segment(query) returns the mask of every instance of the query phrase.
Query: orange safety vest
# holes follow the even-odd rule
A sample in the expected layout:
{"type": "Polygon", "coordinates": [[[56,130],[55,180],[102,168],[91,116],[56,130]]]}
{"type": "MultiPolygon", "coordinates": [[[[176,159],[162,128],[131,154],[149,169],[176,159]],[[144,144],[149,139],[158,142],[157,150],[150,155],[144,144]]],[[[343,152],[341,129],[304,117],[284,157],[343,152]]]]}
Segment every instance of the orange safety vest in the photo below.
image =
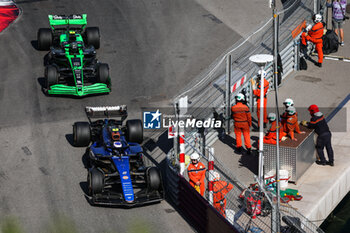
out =
{"type": "MultiPolygon", "coordinates": [[[[270,128],[265,136],[265,138],[270,139],[275,139],[275,140],[277,139],[276,128],[276,121],[273,121],[270,128]]],[[[279,122],[279,127],[280,125],[279,130],[280,128],[279,133],[280,141],[282,137],[285,136],[285,132],[284,134],[283,129],[281,122],[279,122]]]]}
{"type": "Polygon", "coordinates": [[[291,116],[288,116],[286,124],[287,126],[287,133],[290,135],[291,139],[294,139],[294,130],[298,133],[300,133],[301,132],[299,127],[297,114],[295,114],[291,116]]]}
{"type": "Polygon", "coordinates": [[[229,191],[233,189],[233,185],[224,181],[218,180],[220,181],[214,181],[213,188],[213,203],[215,208],[224,216],[225,216],[226,203],[226,199],[225,196],[229,191]]]}
{"type": "MultiPolygon", "coordinates": [[[[266,98],[266,95],[269,88],[269,83],[264,77],[264,98],[266,98]]],[[[253,93],[256,97],[257,96],[258,99],[260,99],[260,82],[256,90],[253,91],[253,93]]]]}
{"type": "Polygon", "coordinates": [[[284,112],[281,116],[281,122],[282,124],[286,123],[286,121],[288,117],[288,116],[287,112],[284,112]]]}
{"type": "Polygon", "coordinates": [[[232,118],[233,118],[235,126],[238,125],[242,124],[243,126],[247,124],[247,122],[249,127],[250,127],[252,123],[251,114],[249,110],[248,106],[240,102],[237,103],[237,104],[231,107],[232,118]]]}
{"type": "Polygon", "coordinates": [[[201,195],[203,195],[205,190],[205,182],[204,184],[206,168],[203,163],[199,162],[196,165],[196,166],[191,163],[188,167],[187,171],[188,171],[189,182],[193,188],[194,187],[196,186],[196,182],[200,182],[200,191],[201,195]]]}
{"type": "Polygon", "coordinates": [[[316,39],[322,39],[324,31],[323,33],[323,31],[324,27],[322,22],[318,22],[320,23],[316,23],[311,29],[311,30],[308,31],[308,34],[311,38],[316,39]]]}

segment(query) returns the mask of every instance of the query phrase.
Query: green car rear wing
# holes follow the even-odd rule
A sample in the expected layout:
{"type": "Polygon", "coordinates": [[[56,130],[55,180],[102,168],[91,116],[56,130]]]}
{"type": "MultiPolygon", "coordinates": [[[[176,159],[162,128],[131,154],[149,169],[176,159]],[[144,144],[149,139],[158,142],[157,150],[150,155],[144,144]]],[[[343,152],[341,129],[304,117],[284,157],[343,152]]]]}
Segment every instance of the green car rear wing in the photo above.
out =
{"type": "Polygon", "coordinates": [[[68,27],[81,27],[83,31],[87,24],[87,16],[86,14],[83,14],[79,15],[71,15],[67,16],[63,15],[51,15],[47,16],[49,17],[50,26],[54,31],[55,27],[61,26],[68,27]]]}

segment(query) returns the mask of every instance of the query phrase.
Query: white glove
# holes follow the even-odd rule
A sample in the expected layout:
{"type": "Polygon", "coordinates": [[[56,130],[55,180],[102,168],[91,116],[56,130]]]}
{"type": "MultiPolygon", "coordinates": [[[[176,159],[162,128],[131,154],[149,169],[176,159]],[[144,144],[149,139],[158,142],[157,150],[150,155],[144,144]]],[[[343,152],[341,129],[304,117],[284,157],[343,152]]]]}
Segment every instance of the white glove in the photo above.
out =
{"type": "Polygon", "coordinates": [[[312,30],[311,29],[313,26],[310,24],[306,27],[306,31],[312,30]]]}

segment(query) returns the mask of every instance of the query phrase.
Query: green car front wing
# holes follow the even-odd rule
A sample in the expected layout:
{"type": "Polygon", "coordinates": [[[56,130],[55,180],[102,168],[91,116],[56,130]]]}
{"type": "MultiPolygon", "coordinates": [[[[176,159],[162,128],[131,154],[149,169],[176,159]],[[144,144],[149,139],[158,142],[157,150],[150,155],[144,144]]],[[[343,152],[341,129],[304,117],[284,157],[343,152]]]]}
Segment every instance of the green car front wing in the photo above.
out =
{"type": "Polygon", "coordinates": [[[94,84],[80,87],[74,86],[69,86],[62,84],[60,84],[52,85],[48,91],[47,89],[48,94],[66,95],[83,96],[93,94],[97,94],[108,93],[112,90],[107,86],[107,84],[100,83],[96,83],[94,84]]]}

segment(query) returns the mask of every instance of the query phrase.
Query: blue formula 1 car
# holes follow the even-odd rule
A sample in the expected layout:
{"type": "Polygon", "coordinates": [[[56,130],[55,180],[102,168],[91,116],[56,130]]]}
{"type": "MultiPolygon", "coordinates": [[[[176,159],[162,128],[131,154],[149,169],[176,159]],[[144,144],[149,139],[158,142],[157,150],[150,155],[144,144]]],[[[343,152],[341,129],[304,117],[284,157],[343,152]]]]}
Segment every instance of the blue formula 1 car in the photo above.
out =
{"type": "Polygon", "coordinates": [[[146,167],[142,148],[139,143],[143,142],[143,133],[142,122],[139,120],[128,120],[123,127],[123,122],[127,117],[127,109],[125,105],[120,106],[98,107],[86,107],[85,109],[89,122],[76,122],[73,126],[73,140],[74,146],[81,147],[90,146],[87,148],[88,166],[88,179],[89,199],[91,204],[96,205],[119,206],[135,206],[158,202],[164,198],[164,191],[160,173],[156,167],[146,167]],[[90,118],[105,118],[93,121],[90,118]]]}

